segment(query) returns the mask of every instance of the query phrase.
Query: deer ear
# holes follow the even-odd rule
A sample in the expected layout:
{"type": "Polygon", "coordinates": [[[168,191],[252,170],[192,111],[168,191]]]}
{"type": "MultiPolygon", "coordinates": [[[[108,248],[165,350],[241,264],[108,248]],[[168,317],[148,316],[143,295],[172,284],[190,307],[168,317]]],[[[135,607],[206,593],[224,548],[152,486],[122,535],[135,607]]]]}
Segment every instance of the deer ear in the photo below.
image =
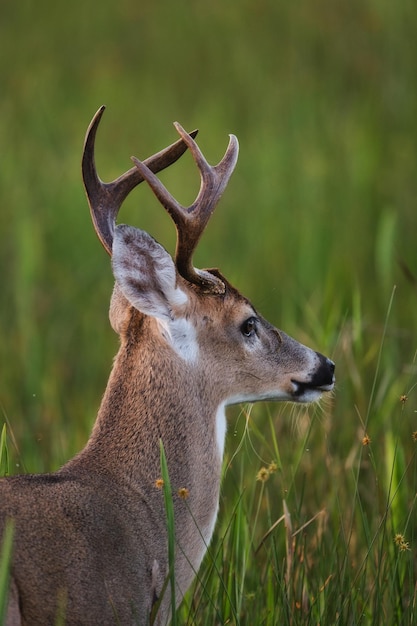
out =
{"type": "Polygon", "coordinates": [[[164,248],[145,232],[127,225],[119,225],[115,228],[112,252],[112,261],[113,273],[123,295],[135,308],[148,315],[161,319],[170,320],[174,319],[173,308],[187,303],[187,296],[177,285],[177,272],[171,257],[164,248]]]}

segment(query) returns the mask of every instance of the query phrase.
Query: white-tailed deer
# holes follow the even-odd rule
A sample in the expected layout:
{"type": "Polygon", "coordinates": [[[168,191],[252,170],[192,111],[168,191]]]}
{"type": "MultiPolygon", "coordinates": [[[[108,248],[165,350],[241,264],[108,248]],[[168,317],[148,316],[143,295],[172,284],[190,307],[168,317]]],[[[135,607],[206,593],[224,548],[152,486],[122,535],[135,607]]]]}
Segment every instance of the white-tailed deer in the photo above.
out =
{"type": "Polygon", "coordinates": [[[82,165],[84,180],[96,232],[111,258],[116,282],[110,306],[110,321],[121,343],[92,433],[84,449],[54,474],[9,477],[0,481],[1,533],[7,519],[14,521],[14,541],[7,625],[52,626],[60,613],[68,625],[149,624],[153,607],[160,605],[153,623],[166,624],[171,616],[166,520],[163,492],[157,486],[161,475],[160,441],[164,447],[172,489],[176,536],[175,571],[177,605],[181,600],[199,567],[213,533],[218,509],[220,480],[226,429],[225,407],[230,404],[263,400],[314,401],[334,387],[334,362],[304,346],[269,324],[217,270],[194,269],[191,255],[236,165],[239,143],[232,135],[226,153],[217,166],[209,166],[192,137],[176,124],[181,140],[144,162],[133,159],[135,166],[112,183],[104,184],[97,175],[94,162],[95,135],[104,107],[96,113],[87,132],[82,165]],[[115,224],[119,208],[130,191],[144,179],[175,222],[178,235],[175,260],[147,233],[130,226],[115,224]],[[191,207],[182,207],[153,174],[174,162],[188,147],[201,175],[201,189],[191,207]],[[186,501],[177,494],[182,488],[189,495],[186,501]]]}

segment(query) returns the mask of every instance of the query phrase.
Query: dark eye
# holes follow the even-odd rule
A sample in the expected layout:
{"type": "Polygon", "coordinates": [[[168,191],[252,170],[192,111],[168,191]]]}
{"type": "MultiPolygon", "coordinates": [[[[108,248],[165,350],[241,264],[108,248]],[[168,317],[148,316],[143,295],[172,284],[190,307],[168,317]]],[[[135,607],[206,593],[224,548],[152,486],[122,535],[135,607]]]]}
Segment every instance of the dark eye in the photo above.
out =
{"type": "Polygon", "coordinates": [[[242,324],[240,329],[242,333],[245,337],[249,337],[253,336],[256,332],[256,329],[257,321],[255,317],[250,317],[242,324]]]}

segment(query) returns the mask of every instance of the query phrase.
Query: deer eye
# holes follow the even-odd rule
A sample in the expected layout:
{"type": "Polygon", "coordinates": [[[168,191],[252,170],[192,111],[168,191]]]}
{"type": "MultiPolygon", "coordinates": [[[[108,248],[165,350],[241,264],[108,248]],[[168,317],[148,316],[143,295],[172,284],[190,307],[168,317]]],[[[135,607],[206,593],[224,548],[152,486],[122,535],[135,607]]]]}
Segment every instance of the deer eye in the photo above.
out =
{"type": "Polygon", "coordinates": [[[252,337],[256,332],[257,321],[255,317],[250,317],[241,325],[240,329],[242,334],[246,337],[252,337]]]}

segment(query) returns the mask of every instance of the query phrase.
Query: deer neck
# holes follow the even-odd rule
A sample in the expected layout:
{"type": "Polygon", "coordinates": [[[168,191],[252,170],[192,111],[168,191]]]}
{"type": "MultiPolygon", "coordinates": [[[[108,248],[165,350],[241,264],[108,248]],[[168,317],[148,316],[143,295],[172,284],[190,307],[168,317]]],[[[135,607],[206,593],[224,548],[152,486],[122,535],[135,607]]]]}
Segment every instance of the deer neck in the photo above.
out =
{"type": "Polygon", "coordinates": [[[161,477],[160,442],[163,441],[172,491],[178,552],[176,567],[179,589],[186,589],[199,566],[212,536],[218,511],[222,459],[225,434],[225,420],[224,407],[197,376],[196,367],[181,361],[164,341],[154,341],[146,335],[146,342],[123,342],[116,359],[90,439],[80,454],[64,466],[61,471],[91,484],[91,476],[96,476],[111,502],[115,493],[122,498],[133,527],[137,519],[146,527],[147,536],[152,537],[152,549],[146,567],[150,570],[156,563],[163,573],[162,583],[166,574],[166,546],[162,539],[166,526],[166,514],[159,481],[161,477]]]}
{"type": "Polygon", "coordinates": [[[206,377],[198,375],[197,366],[180,358],[162,338],[147,336],[146,342],[123,342],[118,354],[101,404],[93,431],[85,449],[81,454],[90,465],[98,464],[101,471],[106,470],[122,479],[139,484],[153,484],[160,476],[160,440],[164,446],[173,489],[196,489],[207,488],[206,481],[215,477],[219,483],[225,436],[225,418],[224,405],[207,386],[206,377]]]}

